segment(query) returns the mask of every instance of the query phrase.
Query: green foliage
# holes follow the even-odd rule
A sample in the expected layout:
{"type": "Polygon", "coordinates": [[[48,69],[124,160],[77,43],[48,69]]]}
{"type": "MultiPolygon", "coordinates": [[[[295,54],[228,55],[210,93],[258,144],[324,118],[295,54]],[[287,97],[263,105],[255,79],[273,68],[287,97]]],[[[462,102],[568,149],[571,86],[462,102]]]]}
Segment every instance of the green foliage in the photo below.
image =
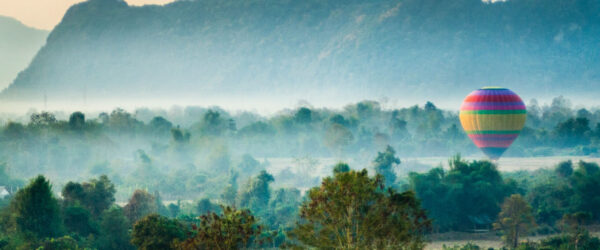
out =
{"type": "Polygon", "coordinates": [[[333,171],[334,174],[345,173],[350,171],[350,168],[348,164],[341,162],[339,162],[334,166],[333,171]]]}
{"type": "Polygon", "coordinates": [[[221,195],[221,199],[227,204],[232,206],[235,205],[238,189],[237,179],[238,177],[238,173],[233,171],[230,175],[229,183],[228,184],[221,195]]]}
{"type": "Polygon", "coordinates": [[[376,173],[382,175],[385,179],[385,185],[389,187],[393,186],[396,180],[396,175],[394,167],[401,163],[400,159],[395,156],[395,151],[392,147],[388,145],[384,152],[378,152],[377,156],[373,162],[376,173]]]}
{"type": "Polygon", "coordinates": [[[135,190],[132,196],[127,204],[123,208],[124,215],[127,217],[130,223],[134,223],[145,216],[149,214],[156,213],[158,210],[155,198],[154,196],[143,190],[135,190]]]}
{"type": "MultiPolygon", "coordinates": [[[[148,125],[155,136],[166,136],[170,132],[173,127],[173,124],[162,116],[157,116],[153,118],[152,119],[148,125]]],[[[177,135],[177,136],[173,135],[173,139],[177,141],[183,139],[184,135],[179,131],[181,135],[177,135]]]]}
{"type": "Polygon", "coordinates": [[[594,220],[600,220],[600,202],[600,196],[598,192],[600,189],[600,167],[595,163],[589,163],[580,161],[576,169],[570,179],[571,185],[574,191],[574,204],[576,211],[587,212],[591,213],[594,220]]]}
{"type": "Polygon", "coordinates": [[[190,141],[191,135],[190,133],[185,131],[178,127],[176,128],[171,128],[170,133],[171,131],[171,136],[174,142],[179,143],[186,143],[190,141]]]}
{"type": "Polygon", "coordinates": [[[179,214],[181,210],[180,201],[178,201],[177,204],[172,203],[167,206],[167,208],[169,211],[169,216],[172,218],[176,218],[179,214]]]}
{"type": "Polygon", "coordinates": [[[42,242],[41,246],[37,249],[44,250],[76,250],[81,249],[78,245],[76,240],[72,238],[69,236],[62,236],[64,237],[56,238],[51,238],[46,240],[42,242]]]}
{"type": "Polygon", "coordinates": [[[555,249],[566,250],[589,249],[600,249],[600,239],[597,237],[593,237],[589,232],[584,230],[580,230],[580,231],[569,234],[565,234],[551,237],[541,240],[539,249],[555,249]]]}
{"type": "Polygon", "coordinates": [[[88,182],[83,182],[82,184],[70,182],[66,184],[62,191],[62,195],[66,204],[80,204],[88,209],[94,217],[98,217],[102,212],[113,204],[115,200],[114,195],[116,191],[115,186],[111,182],[106,175],[102,175],[99,179],[92,179],[88,182]]]}
{"type": "Polygon", "coordinates": [[[129,228],[130,223],[123,213],[123,209],[117,206],[113,206],[103,212],[99,228],[100,233],[97,240],[98,249],[103,250],[129,250],[134,248],[130,243],[129,228]]]}
{"type": "Polygon", "coordinates": [[[584,117],[578,117],[576,118],[571,118],[557,125],[554,131],[558,138],[562,143],[563,147],[571,147],[577,145],[584,144],[584,145],[589,143],[589,136],[591,132],[589,125],[589,120],[584,117]]]}
{"type": "Polygon", "coordinates": [[[373,178],[369,177],[366,170],[357,172],[352,170],[348,172],[337,173],[334,177],[328,177],[324,179],[321,186],[309,190],[307,199],[300,208],[300,221],[292,231],[292,236],[307,246],[319,248],[395,248],[418,249],[423,247],[423,234],[430,224],[413,192],[396,193],[393,189],[384,190],[384,183],[380,175],[373,178]]]}
{"type": "Polygon", "coordinates": [[[450,170],[446,171],[441,168],[435,168],[424,174],[414,173],[409,174],[410,186],[422,202],[424,209],[428,211],[428,216],[434,220],[434,225],[440,230],[466,230],[478,227],[488,227],[495,219],[500,210],[499,205],[507,196],[516,192],[516,183],[503,180],[495,165],[487,161],[475,161],[469,162],[462,160],[458,155],[449,160],[450,170]]]}
{"type": "Polygon", "coordinates": [[[155,191],[153,196],[155,197],[155,202],[157,210],[157,213],[162,216],[169,217],[170,213],[170,212],[166,206],[164,205],[161,197],[159,192],[157,191],[155,191]]]}
{"type": "Polygon", "coordinates": [[[213,212],[217,213],[220,211],[221,207],[217,205],[212,203],[209,198],[206,198],[199,200],[196,205],[196,211],[194,211],[198,214],[204,214],[213,212]]]}
{"type": "Polygon", "coordinates": [[[204,115],[202,120],[200,124],[200,130],[203,135],[215,136],[219,136],[229,130],[233,128],[229,121],[222,117],[219,111],[208,110],[204,115]]]}
{"type": "Polygon", "coordinates": [[[42,112],[40,113],[35,113],[31,114],[29,126],[33,127],[34,128],[46,128],[50,126],[55,124],[57,121],[56,117],[52,113],[48,112],[42,112]]]}
{"type": "Polygon", "coordinates": [[[502,230],[504,240],[506,245],[512,248],[516,248],[519,243],[519,237],[523,234],[525,234],[535,226],[535,222],[532,213],[532,207],[525,201],[521,195],[517,194],[514,194],[504,200],[496,223],[494,223],[494,228],[497,229],[502,230]]]}
{"type": "Polygon", "coordinates": [[[294,118],[295,122],[301,124],[308,124],[312,122],[312,112],[309,108],[303,107],[302,107],[295,113],[294,118]]]}
{"type": "Polygon", "coordinates": [[[266,209],[269,202],[271,196],[269,184],[274,181],[274,177],[263,169],[258,175],[250,180],[246,185],[244,189],[240,192],[239,197],[239,203],[240,207],[247,208],[258,213],[260,213],[266,209]]]}
{"type": "Polygon", "coordinates": [[[212,213],[205,214],[200,217],[201,221],[199,225],[193,227],[194,237],[188,239],[178,244],[178,249],[239,249],[248,248],[252,246],[260,246],[263,240],[259,238],[262,232],[262,227],[258,225],[256,220],[249,210],[240,210],[230,207],[222,207],[222,214],[212,213]]]}
{"type": "Polygon", "coordinates": [[[555,170],[558,175],[562,177],[567,178],[571,176],[573,172],[573,165],[571,160],[567,160],[569,161],[564,161],[558,164],[558,165],[555,170]]]}
{"type": "Polygon", "coordinates": [[[91,234],[97,234],[97,229],[95,223],[92,221],[90,213],[88,210],[78,205],[72,205],[74,206],[69,206],[64,209],[64,224],[66,228],[69,232],[73,232],[78,234],[81,236],[86,237],[91,234]]]}
{"type": "Polygon", "coordinates": [[[30,233],[39,238],[59,236],[63,230],[62,221],[60,215],[60,211],[58,202],[52,193],[51,183],[40,175],[35,178],[24,188],[18,191],[11,202],[10,209],[14,214],[16,222],[16,227],[17,231],[25,234],[30,233]]]}
{"type": "Polygon", "coordinates": [[[558,178],[554,178],[547,182],[538,184],[529,190],[527,195],[527,199],[534,209],[534,213],[537,223],[541,225],[544,224],[554,226],[556,222],[562,218],[563,214],[567,213],[573,209],[571,203],[574,193],[566,181],[558,178]]]}
{"type": "Polygon", "coordinates": [[[175,249],[173,242],[176,240],[181,240],[185,238],[185,231],[182,225],[176,221],[156,214],[150,214],[134,224],[131,236],[131,243],[139,249],[146,250],[158,250],[175,249]]]}
{"type": "Polygon", "coordinates": [[[85,124],[85,116],[82,112],[76,111],[78,112],[75,112],[70,115],[68,123],[70,128],[73,130],[81,130],[84,128],[85,124]]]}
{"type": "Polygon", "coordinates": [[[262,217],[266,217],[265,220],[270,228],[274,230],[281,229],[288,229],[294,226],[297,219],[298,211],[301,201],[302,197],[299,190],[295,188],[281,188],[274,191],[269,206],[268,212],[262,217]]]}

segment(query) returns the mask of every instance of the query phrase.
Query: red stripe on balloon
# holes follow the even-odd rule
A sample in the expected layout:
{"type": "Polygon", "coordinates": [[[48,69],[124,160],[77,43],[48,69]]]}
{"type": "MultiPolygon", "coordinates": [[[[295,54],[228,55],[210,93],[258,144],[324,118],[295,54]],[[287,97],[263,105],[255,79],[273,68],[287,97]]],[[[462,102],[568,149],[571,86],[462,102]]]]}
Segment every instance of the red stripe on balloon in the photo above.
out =
{"type": "Polygon", "coordinates": [[[508,140],[492,141],[488,141],[484,140],[474,139],[473,141],[477,147],[503,147],[507,148],[508,147],[512,144],[513,140],[508,140]]]}
{"type": "Polygon", "coordinates": [[[506,102],[522,102],[521,98],[518,96],[514,94],[506,95],[480,95],[472,94],[468,96],[467,96],[464,101],[466,103],[471,102],[501,102],[499,103],[506,102]]]}
{"type": "Polygon", "coordinates": [[[494,138],[501,139],[506,139],[510,138],[514,139],[514,138],[518,137],[519,134],[468,134],[469,138],[474,139],[485,139],[490,138],[490,139],[494,138]]]}

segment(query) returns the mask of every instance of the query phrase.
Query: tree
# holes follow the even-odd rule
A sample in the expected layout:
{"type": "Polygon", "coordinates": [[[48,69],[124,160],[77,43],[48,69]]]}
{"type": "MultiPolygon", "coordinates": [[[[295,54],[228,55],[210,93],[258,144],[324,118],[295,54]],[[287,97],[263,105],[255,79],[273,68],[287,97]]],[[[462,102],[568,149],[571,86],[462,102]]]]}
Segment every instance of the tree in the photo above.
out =
{"type": "Polygon", "coordinates": [[[176,218],[179,214],[181,209],[180,205],[180,201],[178,200],[176,204],[174,203],[169,204],[167,207],[169,211],[169,214],[171,218],[176,218]]]}
{"type": "Polygon", "coordinates": [[[136,222],[133,227],[132,234],[131,243],[139,249],[146,250],[159,250],[174,249],[173,244],[176,239],[181,240],[185,238],[185,232],[182,225],[176,221],[156,214],[151,214],[136,222]]]}
{"type": "Polygon", "coordinates": [[[562,177],[566,178],[570,177],[573,172],[573,165],[571,160],[567,160],[569,161],[564,161],[559,163],[555,170],[558,175],[562,177]]]}
{"type": "Polygon", "coordinates": [[[256,220],[249,210],[240,210],[230,207],[222,207],[223,212],[221,216],[214,212],[200,216],[201,221],[199,225],[193,228],[195,236],[178,244],[178,249],[238,249],[250,247],[252,243],[257,243],[260,245],[261,241],[253,242],[261,235],[262,227],[258,225],[256,220]]]}
{"type": "Polygon", "coordinates": [[[267,206],[269,202],[270,198],[270,191],[269,184],[274,181],[274,177],[263,169],[256,177],[250,180],[247,184],[246,188],[240,194],[240,206],[246,208],[250,208],[253,212],[259,213],[264,210],[267,206]]]}
{"type": "Polygon", "coordinates": [[[84,128],[85,126],[85,115],[81,112],[77,111],[77,112],[72,113],[69,118],[69,123],[68,121],[69,127],[73,130],[80,130],[84,128]]]}
{"type": "Polygon", "coordinates": [[[129,222],[123,213],[123,209],[117,206],[113,206],[102,213],[100,225],[100,231],[97,242],[98,248],[101,250],[127,250],[134,249],[130,242],[129,231],[129,222]]]}
{"type": "Polygon", "coordinates": [[[333,173],[335,174],[349,172],[350,170],[350,168],[348,164],[341,162],[340,162],[336,164],[333,169],[333,173]]]}
{"type": "Polygon", "coordinates": [[[326,130],[324,138],[324,143],[333,151],[338,154],[342,153],[343,148],[351,144],[354,139],[352,132],[347,128],[340,124],[334,123],[326,130]]]}
{"type": "Polygon", "coordinates": [[[206,198],[199,200],[197,204],[196,205],[196,213],[201,215],[202,214],[213,212],[217,212],[220,210],[220,206],[217,205],[212,203],[209,198],[206,198]]]}
{"type": "Polygon", "coordinates": [[[446,171],[442,168],[435,168],[426,173],[410,173],[409,178],[411,187],[416,193],[430,217],[434,220],[436,227],[441,230],[462,230],[471,229],[477,226],[487,226],[492,224],[500,210],[499,204],[503,202],[504,198],[516,192],[516,183],[510,179],[504,180],[494,164],[488,161],[464,161],[459,154],[449,160],[450,170],[446,171]]]}
{"type": "Polygon", "coordinates": [[[234,206],[237,195],[238,189],[237,181],[238,175],[238,173],[234,171],[230,171],[230,178],[228,184],[221,195],[221,198],[226,204],[234,206]]]}
{"type": "Polygon", "coordinates": [[[294,118],[295,122],[299,124],[309,124],[312,120],[312,112],[309,108],[303,107],[302,107],[295,113],[294,118]]]}
{"type": "Polygon", "coordinates": [[[69,236],[62,236],[64,237],[46,239],[41,245],[38,249],[49,250],[75,250],[82,249],[77,245],[77,241],[69,236]]]}
{"type": "Polygon", "coordinates": [[[333,249],[341,248],[374,249],[390,248],[403,249],[418,249],[423,248],[423,234],[429,227],[430,223],[412,191],[398,193],[392,189],[385,190],[383,179],[381,175],[371,178],[366,170],[358,171],[351,170],[347,172],[339,172],[330,177],[323,179],[321,186],[310,189],[306,201],[300,206],[300,221],[291,232],[291,236],[310,247],[333,249]]]}
{"type": "Polygon", "coordinates": [[[166,119],[161,116],[155,116],[149,123],[149,127],[151,128],[152,132],[155,136],[163,136],[168,135],[169,131],[171,131],[173,124],[166,119]]]}
{"type": "Polygon", "coordinates": [[[189,142],[191,135],[190,133],[185,131],[178,126],[175,128],[171,128],[171,135],[174,142],[179,143],[185,143],[189,142]]]}
{"type": "Polygon", "coordinates": [[[51,184],[41,174],[29,183],[29,185],[17,192],[11,203],[11,211],[15,214],[17,230],[24,233],[31,233],[39,238],[59,236],[62,231],[62,221],[60,217],[59,205],[58,202],[51,192],[51,184]]]}
{"type": "Polygon", "coordinates": [[[92,179],[88,182],[83,182],[82,184],[71,182],[67,183],[63,189],[62,194],[64,200],[67,205],[80,204],[88,209],[93,216],[97,218],[103,211],[111,206],[115,202],[114,194],[116,193],[116,189],[106,175],[102,175],[99,179],[92,179]]]}
{"type": "Polygon", "coordinates": [[[274,191],[271,200],[269,204],[269,212],[266,217],[266,222],[272,229],[287,228],[292,228],[295,224],[302,196],[299,189],[294,188],[281,188],[274,191]]]}
{"type": "Polygon", "coordinates": [[[147,215],[152,213],[156,213],[158,208],[157,208],[154,196],[143,190],[135,190],[127,205],[124,206],[123,210],[125,215],[131,223],[134,223],[143,217],[147,215]]]}
{"type": "Polygon", "coordinates": [[[597,190],[600,190],[600,167],[595,163],[580,161],[576,169],[571,176],[570,183],[574,192],[574,207],[576,212],[587,212],[591,214],[593,219],[597,221],[600,220],[600,197],[597,190]]]}
{"type": "Polygon", "coordinates": [[[385,178],[385,185],[390,187],[394,184],[396,179],[396,175],[394,170],[394,166],[401,163],[400,159],[395,156],[395,151],[389,144],[384,152],[379,152],[373,163],[374,165],[375,172],[381,175],[385,178]]]}
{"type": "Polygon", "coordinates": [[[578,117],[576,118],[571,118],[561,123],[557,124],[554,131],[559,140],[562,142],[562,146],[567,147],[574,146],[580,144],[589,144],[589,135],[591,132],[589,125],[589,120],[584,117],[578,117]]]}
{"type": "Polygon", "coordinates": [[[57,120],[54,115],[54,114],[47,112],[43,112],[39,113],[35,113],[31,114],[30,119],[30,125],[34,127],[46,127],[54,124],[58,121],[57,120]]]}
{"type": "Polygon", "coordinates": [[[154,193],[156,208],[157,206],[157,213],[162,216],[166,216],[165,217],[169,216],[170,212],[166,206],[164,205],[159,192],[157,189],[154,193]]]}
{"type": "Polygon", "coordinates": [[[88,210],[78,205],[70,206],[64,209],[64,223],[67,229],[71,232],[75,232],[81,236],[86,237],[91,234],[96,234],[97,230],[91,218],[90,213],[88,210]]]}
{"type": "Polygon", "coordinates": [[[200,125],[200,129],[204,135],[219,136],[226,131],[229,127],[229,122],[224,119],[218,111],[208,110],[204,115],[203,119],[200,125]]]}
{"type": "Polygon", "coordinates": [[[518,245],[520,235],[528,232],[531,228],[535,226],[535,221],[532,212],[531,206],[518,194],[514,194],[507,198],[506,198],[502,205],[502,209],[498,216],[498,220],[494,224],[494,228],[503,231],[504,235],[503,237],[506,244],[515,249],[518,245]]]}

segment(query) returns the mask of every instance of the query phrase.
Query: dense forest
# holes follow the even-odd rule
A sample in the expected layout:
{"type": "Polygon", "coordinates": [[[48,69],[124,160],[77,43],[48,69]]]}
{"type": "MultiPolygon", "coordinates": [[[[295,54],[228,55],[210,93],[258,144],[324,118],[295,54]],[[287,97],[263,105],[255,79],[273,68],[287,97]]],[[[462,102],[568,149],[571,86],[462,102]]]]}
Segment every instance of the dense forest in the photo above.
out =
{"type": "MultiPolygon", "coordinates": [[[[186,107],[167,110],[138,109],[131,112],[122,109],[100,114],[31,112],[25,117],[4,117],[0,138],[1,153],[0,186],[4,186],[0,222],[0,245],[6,249],[71,249],[86,248],[109,249],[193,249],[281,247],[419,249],[426,245],[431,234],[455,231],[495,230],[502,235],[508,248],[533,249],[572,249],[598,249],[600,241],[587,231],[588,225],[600,223],[600,168],[596,163],[585,161],[566,161],[534,171],[500,172],[496,163],[483,160],[465,160],[460,154],[483,158],[461,130],[456,111],[439,110],[433,103],[398,109],[386,109],[376,101],[363,101],[338,110],[303,106],[268,116],[247,112],[228,112],[219,108],[186,107]],[[448,167],[406,165],[402,158],[416,156],[440,156],[448,158],[448,167]],[[549,235],[539,242],[521,242],[528,235],[549,235]]],[[[530,100],[526,127],[505,156],[522,157],[557,155],[597,156],[600,136],[600,110],[575,107],[567,100],[559,96],[546,106],[530,100]]],[[[477,249],[470,245],[455,248],[477,249]]]]}
{"type": "Polygon", "coordinates": [[[600,3],[595,0],[517,0],[511,1],[445,0],[309,1],[236,0],[224,1],[206,0],[178,1],[162,6],[129,6],[122,0],[89,0],[70,7],[60,23],[50,34],[45,45],[30,64],[1,95],[1,99],[41,104],[45,94],[50,102],[66,102],[71,105],[102,102],[112,99],[126,100],[147,106],[157,99],[172,103],[206,101],[202,105],[217,104],[222,106],[232,103],[222,100],[284,101],[289,99],[298,100],[308,96],[328,106],[355,102],[365,98],[397,97],[409,104],[425,99],[444,100],[448,97],[462,98],[465,89],[475,89],[485,82],[518,90],[521,95],[547,99],[559,95],[580,96],[594,102],[600,78],[600,53],[597,45],[600,41],[600,3]]]}

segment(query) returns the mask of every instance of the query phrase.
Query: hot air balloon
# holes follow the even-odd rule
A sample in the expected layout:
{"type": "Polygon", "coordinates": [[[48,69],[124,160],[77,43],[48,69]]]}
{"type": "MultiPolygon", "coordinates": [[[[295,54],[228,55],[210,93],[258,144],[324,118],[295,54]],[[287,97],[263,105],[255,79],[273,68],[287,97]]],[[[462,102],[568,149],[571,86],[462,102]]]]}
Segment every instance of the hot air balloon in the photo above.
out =
{"type": "Polygon", "coordinates": [[[512,91],[506,88],[494,87],[485,87],[474,91],[466,97],[460,109],[460,120],[464,130],[469,137],[482,152],[493,160],[498,160],[506,150],[518,136],[525,123],[526,117],[526,109],[525,105],[519,96],[512,91]]]}

